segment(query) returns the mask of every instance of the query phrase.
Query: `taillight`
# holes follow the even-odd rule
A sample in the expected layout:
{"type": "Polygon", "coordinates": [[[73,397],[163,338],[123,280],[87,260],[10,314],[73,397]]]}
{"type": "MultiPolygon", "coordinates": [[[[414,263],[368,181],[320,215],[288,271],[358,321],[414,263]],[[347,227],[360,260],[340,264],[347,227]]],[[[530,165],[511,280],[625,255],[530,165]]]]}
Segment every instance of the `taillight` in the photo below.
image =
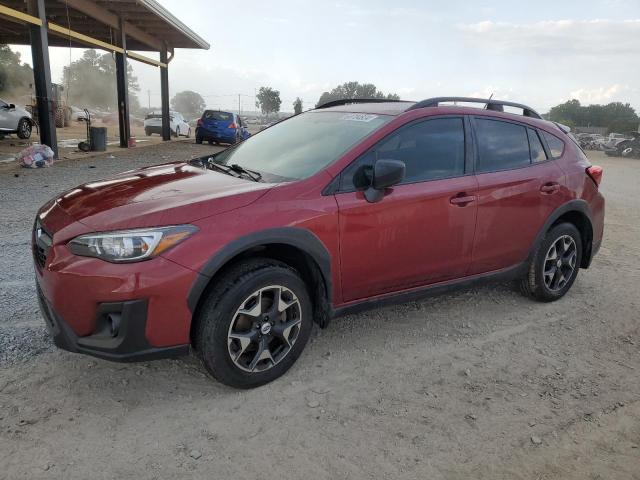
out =
{"type": "Polygon", "coordinates": [[[202,126],[203,121],[202,118],[199,118],[197,121],[197,126],[202,126]]]}
{"type": "Polygon", "coordinates": [[[603,171],[602,167],[598,166],[591,166],[586,169],[586,172],[591,179],[593,180],[597,187],[598,186],[599,186],[601,182],[603,171]]]}
{"type": "Polygon", "coordinates": [[[229,126],[228,128],[233,129],[237,129],[237,127],[235,123],[236,122],[232,122],[229,126]]]}

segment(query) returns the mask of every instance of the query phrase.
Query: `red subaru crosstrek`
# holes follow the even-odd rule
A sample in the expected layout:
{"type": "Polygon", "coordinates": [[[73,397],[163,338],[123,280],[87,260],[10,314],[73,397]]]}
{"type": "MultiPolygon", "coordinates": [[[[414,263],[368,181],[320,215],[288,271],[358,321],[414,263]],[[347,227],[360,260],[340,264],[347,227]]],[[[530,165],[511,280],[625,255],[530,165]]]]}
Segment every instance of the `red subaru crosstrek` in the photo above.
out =
{"type": "Polygon", "coordinates": [[[315,321],[323,328],[334,317],[363,308],[414,299],[427,293],[488,279],[520,279],[525,293],[544,302],[559,299],[569,290],[581,268],[587,268],[599,248],[603,234],[604,200],[598,189],[603,170],[591,164],[562,126],[543,120],[528,106],[499,101],[448,97],[415,102],[338,101],[280,122],[242,143],[207,158],[143,168],[69,190],[44,205],[37,214],[33,236],[36,281],[41,308],[56,345],[64,349],[119,361],[145,360],[187,354],[192,346],[210,373],[222,382],[240,388],[256,387],[283,375],[301,354],[315,321]],[[480,103],[484,108],[442,104],[453,102],[480,103]],[[505,113],[504,107],[519,108],[518,113],[505,113]]]}

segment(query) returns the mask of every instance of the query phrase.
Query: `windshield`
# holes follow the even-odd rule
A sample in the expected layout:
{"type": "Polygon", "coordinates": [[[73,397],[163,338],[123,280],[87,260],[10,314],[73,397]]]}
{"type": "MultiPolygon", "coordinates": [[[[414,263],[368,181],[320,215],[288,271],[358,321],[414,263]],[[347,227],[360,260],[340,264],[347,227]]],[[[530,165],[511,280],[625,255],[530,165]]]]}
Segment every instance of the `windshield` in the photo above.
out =
{"type": "Polygon", "coordinates": [[[390,121],[394,117],[385,115],[324,111],[313,111],[298,115],[271,127],[241,143],[237,147],[226,150],[216,155],[214,159],[216,163],[241,166],[245,168],[287,179],[301,179],[311,176],[337,159],[351,147],[375,130],[390,121]]]}

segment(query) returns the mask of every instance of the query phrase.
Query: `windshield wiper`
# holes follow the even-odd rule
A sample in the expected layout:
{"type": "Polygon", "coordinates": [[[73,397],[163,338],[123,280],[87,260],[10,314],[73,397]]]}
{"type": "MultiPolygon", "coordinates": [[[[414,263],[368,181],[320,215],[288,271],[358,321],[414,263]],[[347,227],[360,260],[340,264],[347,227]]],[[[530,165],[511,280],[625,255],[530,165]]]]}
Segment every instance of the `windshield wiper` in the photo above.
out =
{"type": "Polygon", "coordinates": [[[244,174],[248,176],[257,182],[261,181],[262,177],[262,174],[254,170],[247,169],[237,164],[232,164],[229,168],[234,171],[240,173],[244,174]]]}
{"type": "Polygon", "coordinates": [[[256,182],[260,182],[262,178],[262,174],[256,171],[245,168],[237,164],[228,165],[216,162],[212,156],[205,159],[203,158],[197,159],[197,164],[205,168],[215,169],[227,174],[240,178],[247,178],[256,182]]]}

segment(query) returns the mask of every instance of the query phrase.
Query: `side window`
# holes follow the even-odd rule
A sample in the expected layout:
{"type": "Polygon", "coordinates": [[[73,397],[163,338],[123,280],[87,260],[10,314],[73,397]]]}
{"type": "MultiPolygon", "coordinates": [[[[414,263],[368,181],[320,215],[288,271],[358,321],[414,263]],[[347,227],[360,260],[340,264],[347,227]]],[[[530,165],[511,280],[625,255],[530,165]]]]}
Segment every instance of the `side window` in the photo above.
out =
{"type": "Polygon", "coordinates": [[[367,174],[360,167],[364,165],[371,167],[377,159],[391,159],[404,161],[406,168],[406,174],[403,183],[411,183],[460,176],[464,174],[465,159],[465,136],[463,119],[458,117],[432,119],[402,127],[384,139],[358,159],[343,171],[340,191],[349,191],[366,185],[368,181],[367,174]]]}
{"type": "Polygon", "coordinates": [[[529,140],[530,151],[531,155],[531,161],[534,163],[542,162],[547,160],[546,154],[539,137],[536,131],[528,127],[527,131],[529,140]]]}
{"type": "Polygon", "coordinates": [[[480,119],[475,119],[478,149],[478,162],[476,170],[480,172],[488,172],[522,167],[530,164],[529,144],[526,127],[496,120],[480,119]]]}
{"type": "Polygon", "coordinates": [[[549,133],[545,131],[541,131],[546,141],[549,148],[551,154],[553,158],[557,158],[561,157],[564,151],[564,142],[556,136],[549,133]]]}

